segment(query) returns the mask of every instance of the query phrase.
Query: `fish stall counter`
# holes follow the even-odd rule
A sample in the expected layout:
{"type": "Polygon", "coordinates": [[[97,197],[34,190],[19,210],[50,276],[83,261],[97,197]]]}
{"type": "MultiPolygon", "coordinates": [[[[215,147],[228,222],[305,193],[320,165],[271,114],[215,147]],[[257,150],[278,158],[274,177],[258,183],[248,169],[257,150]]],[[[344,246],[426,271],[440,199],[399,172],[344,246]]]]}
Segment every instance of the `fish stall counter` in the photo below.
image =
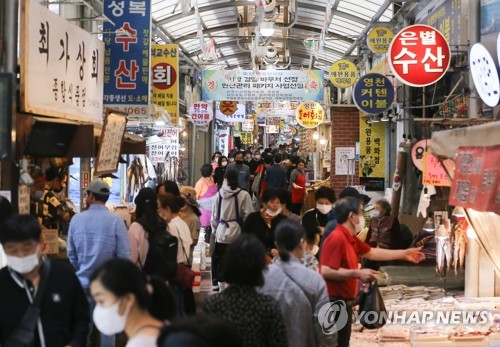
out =
{"type": "Polygon", "coordinates": [[[484,298],[473,298],[444,296],[444,289],[436,287],[409,287],[401,285],[380,288],[385,303],[387,314],[387,324],[379,329],[369,330],[365,328],[357,321],[352,325],[351,347],[444,347],[448,346],[473,347],[500,346],[500,297],[484,298]]]}

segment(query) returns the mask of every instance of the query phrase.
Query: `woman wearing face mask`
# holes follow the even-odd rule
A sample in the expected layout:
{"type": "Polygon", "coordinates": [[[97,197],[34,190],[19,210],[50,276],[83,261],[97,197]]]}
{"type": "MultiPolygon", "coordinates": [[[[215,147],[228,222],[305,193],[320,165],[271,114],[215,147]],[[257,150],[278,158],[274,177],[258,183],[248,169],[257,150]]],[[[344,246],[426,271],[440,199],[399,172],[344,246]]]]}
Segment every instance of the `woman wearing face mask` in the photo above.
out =
{"type": "Polygon", "coordinates": [[[263,193],[262,198],[263,208],[259,211],[250,214],[243,225],[242,232],[255,235],[264,245],[266,248],[268,262],[278,254],[274,241],[274,232],[279,223],[283,220],[288,218],[281,214],[282,210],[281,205],[283,203],[280,199],[278,190],[272,189],[266,189],[263,193]]]}
{"type": "Polygon", "coordinates": [[[220,157],[219,158],[218,166],[215,170],[214,177],[215,184],[216,183],[219,190],[222,186],[224,180],[224,176],[227,168],[228,163],[228,159],[226,156],[222,156],[220,157]]]}
{"type": "MultiPolygon", "coordinates": [[[[168,224],[167,229],[170,234],[178,238],[178,244],[177,263],[189,266],[189,259],[190,247],[193,241],[192,240],[190,230],[188,226],[179,215],[180,210],[184,207],[185,201],[183,198],[175,196],[171,194],[166,194],[158,197],[158,213],[163,220],[168,224]]],[[[185,298],[185,294],[191,296],[192,290],[183,288],[182,285],[174,281],[171,281],[170,286],[176,302],[177,310],[179,316],[185,316],[186,312],[184,302],[185,298]],[[189,291],[184,294],[185,290],[189,291]]]]}
{"type": "Polygon", "coordinates": [[[155,347],[160,331],[165,325],[166,321],[175,317],[175,305],[171,294],[162,279],[153,277],[148,282],[142,272],[129,260],[116,258],[108,261],[93,273],[90,279],[90,288],[92,296],[97,304],[93,314],[93,319],[98,330],[107,335],[113,335],[124,331],[129,339],[126,347],[155,347]]]}
{"type": "Polygon", "coordinates": [[[285,220],[278,225],[275,232],[276,245],[279,251],[279,255],[264,273],[264,287],[257,289],[261,293],[271,296],[278,302],[287,328],[288,347],[298,347],[336,346],[337,338],[336,334],[324,334],[317,320],[320,309],[329,302],[325,281],[318,272],[311,271],[301,264],[301,260],[306,253],[305,231],[301,225],[289,220],[285,220]],[[296,329],[300,325],[302,329],[296,329]]]}
{"type": "Polygon", "coordinates": [[[303,226],[305,230],[305,242],[306,240],[305,249],[305,253],[301,260],[301,263],[313,271],[318,272],[319,270],[319,263],[316,257],[319,251],[319,246],[321,238],[320,231],[318,227],[314,225],[307,224],[303,226]]]}
{"type": "Polygon", "coordinates": [[[306,178],[304,168],[305,170],[305,161],[301,159],[297,163],[297,168],[292,171],[290,175],[290,188],[292,195],[292,202],[291,211],[296,214],[300,215],[302,208],[305,196],[305,190],[306,178]]]}
{"type": "Polygon", "coordinates": [[[319,227],[322,234],[326,225],[328,221],[328,214],[332,211],[335,200],[335,193],[333,189],[328,187],[322,186],[315,191],[316,208],[310,210],[305,213],[302,219],[302,225],[309,224],[315,225],[319,227]]]}
{"type": "Polygon", "coordinates": [[[215,151],[213,155],[211,159],[212,159],[212,163],[211,164],[214,171],[219,165],[219,159],[222,155],[223,154],[219,151],[215,151]]]}

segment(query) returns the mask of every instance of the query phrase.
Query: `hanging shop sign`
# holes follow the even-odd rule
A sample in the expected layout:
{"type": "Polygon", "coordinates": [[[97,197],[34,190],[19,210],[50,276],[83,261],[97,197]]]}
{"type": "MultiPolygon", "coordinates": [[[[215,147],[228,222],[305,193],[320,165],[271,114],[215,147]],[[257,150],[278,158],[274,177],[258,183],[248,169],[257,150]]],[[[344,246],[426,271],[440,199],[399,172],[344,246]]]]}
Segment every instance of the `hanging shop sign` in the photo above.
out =
{"type": "Polygon", "coordinates": [[[204,102],[195,102],[190,108],[189,112],[192,122],[197,126],[202,127],[206,127],[210,122],[213,118],[213,112],[212,108],[208,103],[204,102]]]}
{"type": "Polygon", "coordinates": [[[94,167],[94,175],[97,176],[105,174],[113,173],[117,171],[120,157],[122,144],[127,122],[127,115],[116,111],[107,111],[99,142],[99,146],[96,161],[94,167]]]}
{"type": "Polygon", "coordinates": [[[322,106],[316,102],[308,101],[303,103],[297,108],[296,115],[296,119],[299,124],[303,127],[308,128],[315,128],[319,126],[323,122],[324,116],[324,112],[322,106]]]}
{"type": "Polygon", "coordinates": [[[354,88],[353,97],[354,102],[360,110],[368,114],[378,114],[388,110],[392,107],[392,103],[394,99],[394,88],[390,80],[383,75],[376,73],[371,73],[366,75],[365,75],[358,80],[354,88]]]}
{"type": "MultiPolygon", "coordinates": [[[[175,44],[165,44],[161,45],[151,45],[152,88],[152,102],[166,111],[170,117],[170,123],[175,126],[178,126],[179,114],[179,64],[178,57],[179,47],[175,44]]],[[[154,121],[157,118],[153,117],[154,121]]]]}
{"type": "Polygon", "coordinates": [[[354,173],[355,147],[335,147],[335,175],[350,175],[354,173]]]}
{"type": "Polygon", "coordinates": [[[426,151],[423,158],[423,170],[422,181],[423,185],[446,186],[451,186],[451,182],[443,166],[437,157],[426,151]]]}
{"type": "Polygon", "coordinates": [[[228,100],[247,101],[287,101],[292,100],[301,102],[306,100],[323,101],[324,91],[323,70],[307,70],[303,71],[295,70],[265,70],[259,71],[257,75],[254,70],[242,70],[239,74],[230,76],[219,70],[204,70],[202,76],[202,99],[222,101],[228,100]]]}
{"type": "Polygon", "coordinates": [[[221,110],[221,106],[222,102],[217,102],[216,105],[216,119],[226,122],[230,123],[237,122],[242,122],[246,121],[247,117],[246,116],[246,108],[245,104],[241,103],[238,103],[237,106],[236,111],[229,115],[224,114],[221,110]]]}
{"type": "Polygon", "coordinates": [[[388,52],[391,43],[394,37],[394,34],[390,28],[384,27],[379,26],[372,29],[367,36],[367,44],[369,49],[374,53],[380,54],[384,54],[388,52]]]}
{"type": "Polygon", "coordinates": [[[217,149],[221,152],[223,156],[227,156],[229,152],[229,142],[230,138],[229,133],[230,135],[230,131],[229,129],[225,129],[223,130],[219,129],[217,133],[217,149]]]}
{"type": "Polygon", "coordinates": [[[234,101],[223,101],[219,103],[219,109],[221,113],[227,116],[229,116],[233,114],[237,111],[238,107],[238,102],[234,101]]]}
{"type": "Polygon", "coordinates": [[[494,107],[498,105],[500,98],[500,83],[496,64],[488,50],[481,43],[475,43],[470,50],[470,71],[473,78],[474,84],[479,95],[485,104],[491,107],[494,107]]]}
{"type": "Polygon", "coordinates": [[[392,71],[398,79],[404,84],[415,87],[422,87],[430,85],[440,80],[445,74],[449,67],[451,56],[450,48],[446,39],[438,30],[426,25],[418,24],[404,28],[396,35],[391,44],[389,51],[389,63],[392,71]]]}
{"type": "Polygon", "coordinates": [[[241,143],[245,145],[248,145],[253,144],[254,140],[253,137],[253,133],[251,132],[241,132],[240,135],[241,143]]]}
{"type": "Polygon", "coordinates": [[[466,16],[462,15],[462,0],[446,0],[442,1],[438,1],[439,5],[434,4],[431,12],[428,7],[423,8],[421,12],[415,17],[415,23],[418,23],[428,25],[437,29],[442,33],[451,46],[467,43],[466,35],[462,35],[462,28],[467,26],[465,20],[466,16]]]}
{"type": "Polygon", "coordinates": [[[340,60],[333,63],[330,69],[329,73],[331,82],[336,86],[340,88],[347,88],[351,86],[356,82],[358,75],[358,71],[356,65],[352,62],[348,60],[340,60]]]}
{"type": "Polygon", "coordinates": [[[23,111],[36,114],[87,121],[98,123],[102,123],[103,105],[102,100],[103,96],[104,44],[94,36],[50,11],[35,1],[24,0],[22,5],[21,24],[21,66],[22,70],[21,79],[21,107],[23,111]]]}
{"type": "Polygon", "coordinates": [[[116,109],[134,116],[149,117],[149,94],[151,23],[151,0],[133,1],[124,1],[104,0],[104,15],[111,20],[103,22],[103,39],[105,43],[104,92],[104,105],[109,108],[116,109]]]}
{"type": "Polygon", "coordinates": [[[479,211],[488,211],[500,214],[500,155],[500,146],[494,146],[492,147],[460,147],[457,152],[456,159],[456,168],[450,193],[449,204],[473,209],[479,211]]]}
{"type": "Polygon", "coordinates": [[[250,120],[245,120],[242,124],[242,131],[245,132],[253,132],[254,128],[254,120],[252,119],[248,119],[250,120]]]}
{"type": "Polygon", "coordinates": [[[278,134],[279,132],[279,125],[266,125],[266,134],[278,134]]]}
{"type": "Polygon", "coordinates": [[[295,117],[296,110],[298,106],[298,102],[282,101],[280,102],[261,102],[257,103],[257,107],[256,112],[259,117],[280,117],[284,118],[291,117],[295,117]]]}
{"type": "Polygon", "coordinates": [[[424,153],[428,151],[427,150],[430,145],[431,141],[430,139],[426,139],[419,141],[412,147],[411,154],[413,164],[421,171],[423,171],[424,159],[424,153]]]}
{"type": "Polygon", "coordinates": [[[385,179],[385,141],[386,127],[385,122],[368,123],[369,118],[365,117],[360,119],[360,148],[359,152],[360,156],[359,161],[359,170],[360,184],[366,186],[366,189],[372,191],[384,191],[385,179]]]}
{"type": "Polygon", "coordinates": [[[179,136],[180,128],[160,128],[159,130],[161,137],[156,136],[149,139],[147,143],[147,156],[153,164],[163,163],[169,158],[179,158],[179,136]]]}

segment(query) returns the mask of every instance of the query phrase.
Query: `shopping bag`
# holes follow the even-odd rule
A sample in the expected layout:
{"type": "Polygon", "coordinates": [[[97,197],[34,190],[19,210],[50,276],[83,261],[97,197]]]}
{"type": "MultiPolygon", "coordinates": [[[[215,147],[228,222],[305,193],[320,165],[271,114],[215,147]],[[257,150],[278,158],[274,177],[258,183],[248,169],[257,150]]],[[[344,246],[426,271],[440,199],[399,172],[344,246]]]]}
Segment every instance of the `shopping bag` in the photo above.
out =
{"type": "Polygon", "coordinates": [[[359,312],[360,322],[366,329],[377,329],[383,327],[387,321],[387,313],[382,296],[379,290],[377,281],[371,282],[367,291],[360,290],[357,301],[359,306],[359,312]]]}

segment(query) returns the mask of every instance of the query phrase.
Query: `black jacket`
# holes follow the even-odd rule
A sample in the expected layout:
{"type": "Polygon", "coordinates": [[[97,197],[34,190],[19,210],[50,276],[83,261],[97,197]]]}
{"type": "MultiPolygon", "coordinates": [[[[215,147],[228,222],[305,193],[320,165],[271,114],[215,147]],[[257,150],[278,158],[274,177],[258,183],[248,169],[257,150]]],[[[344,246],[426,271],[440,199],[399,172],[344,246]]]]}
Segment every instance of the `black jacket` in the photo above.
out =
{"type": "Polygon", "coordinates": [[[281,214],[280,214],[274,218],[271,222],[271,228],[269,228],[267,224],[261,215],[260,211],[252,213],[246,219],[242,229],[242,233],[247,233],[255,235],[264,245],[268,251],[276,247],[274,243],[275,242],[274,233],[275,230],[280,221],[288,218],[281,214]]]}
{"type": "MultiPolygon", "coordinates": [[[[67,345],[74,347],[87,347],[87,338],[90,321],[88,301],[78,279],[70,267],[60,262],[51,260],[51,268],[45,291],[40,307],[40,314],[45,340],[47,347],[63,347],[67,345]]],[[[30,303],[25,289],[19,285],[13,276],[19,279],[19,283],[23,283],[23,277],[6,267],[0,270],[0,344],[2,344],[19,323],[25,311],[30,303]]],[[[36,341],[35,346],[40,346],[39,335],[36,331],[36,341]]]]}

